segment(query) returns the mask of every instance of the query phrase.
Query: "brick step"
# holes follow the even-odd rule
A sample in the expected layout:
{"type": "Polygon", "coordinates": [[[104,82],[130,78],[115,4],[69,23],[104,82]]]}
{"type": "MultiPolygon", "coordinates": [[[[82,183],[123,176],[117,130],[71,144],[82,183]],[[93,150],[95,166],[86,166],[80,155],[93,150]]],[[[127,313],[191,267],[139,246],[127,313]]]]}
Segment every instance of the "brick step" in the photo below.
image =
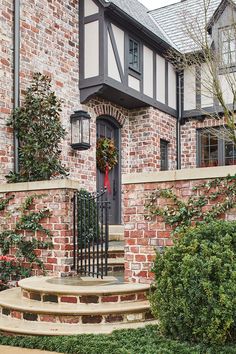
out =
{"type": "Polygon", "coordinates": [[[7,334],[30,335],[45,335],[50,336],[86,334],[109,334],[118,329],[127,329],[131,328],[133,329],[143,327],[147,324],[156,324],[159,322],[152,320],[148,322],[128,323],[102,324],[79,324],[73,325],[65,323],[53,323],[41,322],[25,321],[19,320],[4,316],[0,317],[0,331],[7,334]]]}
{"type": "MultiPolygon", "coordinates": [[[[90,298],[90,303],[92,303],[92,298],[95,297],[94,303],[100,303],[104,302],[104,297],[108,297],[106,302],[114,302],[137,301],[146,300],[150,289],[150,285],[146,284],[119,283],[115,277],[108,277],[110,276],[99,279],[87,277],[70,277],[66,278],[48,277],[33,277],[19,281],[19,285],[22,290],[22,295],[26,298],[40,301],[47,300],[49,296],[53,296],[54,302],[62,303],[62,297],[65,303],[65,298],[69,297],[68,302],[74,301],[79,304],[81,295],[90,298]]],[[[1,299],[1,292],[0,297],[1,299]]]]}

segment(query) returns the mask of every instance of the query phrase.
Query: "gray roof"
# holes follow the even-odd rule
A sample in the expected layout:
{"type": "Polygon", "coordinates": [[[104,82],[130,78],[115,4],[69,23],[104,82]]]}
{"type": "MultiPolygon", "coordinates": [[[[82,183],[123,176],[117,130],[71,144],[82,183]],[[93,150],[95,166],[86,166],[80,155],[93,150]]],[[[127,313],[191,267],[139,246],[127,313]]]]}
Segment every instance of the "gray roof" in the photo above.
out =
{"type": "Polygon", "coordinates": [[[131,17],[139,23],[145,28],[153,33],[165,42],[169,44],[171,44],[169,40],[168,41],[168,36],[166,35],[165,34],[149,13],[148,9],[142,4],[137,0],[105,0],[105,2],[114,4],[115,5],[129,16],[131,17]]]}
{"type": "MultiPolygon", "coordinates": [[[[177,47],[178,50],[185,53],[194,51],[199,49],[195,42],[192,40],[187,32],[186,28],[192,24],[196,30],[200,32],[200,31],[204,29],[204,11],[203,0],[183,0],[183,1],[148,12],[151,14],[158,25],[163,30],[167,37],[171,42],[173,46],[177,47]]],[[[207,14],[207,20],[209,21],[220,4],[223,0],[211,0],[209,6],[207,14]]]]}

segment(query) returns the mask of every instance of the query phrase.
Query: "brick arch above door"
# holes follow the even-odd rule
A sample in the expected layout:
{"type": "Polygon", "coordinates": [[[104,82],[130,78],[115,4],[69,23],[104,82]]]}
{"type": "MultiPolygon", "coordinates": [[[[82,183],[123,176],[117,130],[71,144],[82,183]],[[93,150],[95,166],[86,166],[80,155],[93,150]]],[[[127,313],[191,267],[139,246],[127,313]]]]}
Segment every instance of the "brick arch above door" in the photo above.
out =
{"type": "Polygon", "coordinates": [[[88,106],[90,106],[93,110],[96,117],[106,116],[110,116],[118,122],[118,123],[121,127],[124,125],[126,118],[128,115],[128,111],[124,108],[118,106],[108,101],[97,99],[93,99],[89,102],[88,106]]]}

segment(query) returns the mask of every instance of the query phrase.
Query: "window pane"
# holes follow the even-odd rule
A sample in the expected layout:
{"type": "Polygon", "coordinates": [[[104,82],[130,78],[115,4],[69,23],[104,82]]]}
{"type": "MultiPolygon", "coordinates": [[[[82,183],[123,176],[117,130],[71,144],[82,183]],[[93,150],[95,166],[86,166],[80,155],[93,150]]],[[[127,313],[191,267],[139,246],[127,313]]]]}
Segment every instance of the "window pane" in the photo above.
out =
{"type": "Polygon", "coordinates": [[[219,164],[218,157],[218,138],[212,134],[203,131],[201,132],[200,133],[200,143],[201,149],[199,158],[200,162],[200,167],[207,167],[216,166],[219,164]]]}
{"type": "Polygon", "coordinates": [[[160,170],[163,171],[168,170],[168,142],[163,140],[161,140],[160,143],[160,161],[161,159],[160,170]]]}
{"type": "Polygon", "coordinates": [[[236,148],[234,144],[232,143],[226,142],[225,145],[225,165],[231,165],[236,164],[236,148]]]}
{"type": "Polygon", "coordinates": [[[137,70],[139,70],[139,46],[138,42],[135,41],[131,39],[129,41],[129,66],[134,69],[137,70]]]}

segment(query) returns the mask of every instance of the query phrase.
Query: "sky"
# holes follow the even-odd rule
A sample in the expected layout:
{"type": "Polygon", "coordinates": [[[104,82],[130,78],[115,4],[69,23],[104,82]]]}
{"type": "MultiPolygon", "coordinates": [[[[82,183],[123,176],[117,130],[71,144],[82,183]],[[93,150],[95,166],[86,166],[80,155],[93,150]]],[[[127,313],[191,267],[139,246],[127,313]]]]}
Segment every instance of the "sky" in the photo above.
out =
{"type": "Polygon", "coordinates": [[[151,10],[154,9],[168,5],[174,3],[181,1],[179,0],[138,0],[142,3],[149,9],[151,10]]]}

